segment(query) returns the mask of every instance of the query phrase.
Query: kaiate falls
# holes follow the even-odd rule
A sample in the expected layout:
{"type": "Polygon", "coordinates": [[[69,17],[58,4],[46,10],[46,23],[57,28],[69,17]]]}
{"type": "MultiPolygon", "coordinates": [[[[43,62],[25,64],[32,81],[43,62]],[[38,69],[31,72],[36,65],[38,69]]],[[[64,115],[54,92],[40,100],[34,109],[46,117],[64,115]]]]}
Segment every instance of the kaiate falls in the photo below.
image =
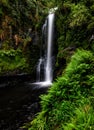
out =
{"type": "Polygon", "coordinates": [[[94,0],[47,0],[0,0],[0,130],[94,130],[94,0]]]}

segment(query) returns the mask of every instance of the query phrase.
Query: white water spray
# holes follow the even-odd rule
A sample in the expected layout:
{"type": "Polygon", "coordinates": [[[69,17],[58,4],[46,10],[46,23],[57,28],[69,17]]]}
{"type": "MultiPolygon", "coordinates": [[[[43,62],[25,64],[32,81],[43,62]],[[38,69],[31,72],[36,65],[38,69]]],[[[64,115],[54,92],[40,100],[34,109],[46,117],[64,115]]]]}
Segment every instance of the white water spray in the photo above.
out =
{"type": "Polygon", "coordinates": [[[49,14],[48,17],[48,33],[47,46],[47,55],[46,66],[45,70],[46,68],[45,77],[45,81],[48,82],[52,82],[53,77],[52,70],[53,69],[52,66],[52,57],[53,43],[53,37],[54,23],[54,14],[49,14]]]}
{"type": "Polygon", "coordinates": [[[53,53],[52,55],[53,51],[53,41],[54,25],[54,13],[49,13],[49,14],[46,20],[45,21],[44,26],[43,24],[42,33],[43,33],[42,36],[43,40],[42,38],[42,44],[43,44],[41,49],[41,53],[42,55],[40,57],[37,67],[37,78],[38,78],[36,83],[32,83],[40,86],[50,86],[52,84],[53,76],[53,66],[52,68],[53,64],[52,66],[53,62],[52,64],[53,60],[52,62],[53,58],[52,59],[53,53]]]}
{"type": "Polygon", "coordinates": [[[43,61],[43,60],[44,59],[40,58],[38,63],[37,70],[37,81],[38,83],[41,79],[41,68],[43,61]]]}

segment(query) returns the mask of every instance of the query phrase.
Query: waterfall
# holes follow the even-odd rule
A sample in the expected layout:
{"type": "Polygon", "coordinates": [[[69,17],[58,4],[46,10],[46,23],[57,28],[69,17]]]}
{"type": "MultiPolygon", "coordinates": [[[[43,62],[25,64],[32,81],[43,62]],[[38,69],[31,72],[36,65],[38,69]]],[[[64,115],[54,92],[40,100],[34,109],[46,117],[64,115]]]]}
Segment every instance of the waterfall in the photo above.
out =
{"type": "Polygon", "coordinates": [[[37,70],[37,82],[40,82],[41,80],[41,74],[42,76],[41,72],[42,73],[41,69],[42,71],[43,59],[44,58],[40,58],[38,63],[37,70]]]}
{"type": "Polygon", "coordinates": [[[37,82],[34,84],[39,84],[44,86],[46,85],[50,85],[52,84],[53,76],[53,42],[54,26],[54,13],[50,13],[46,19],[44,24],[42,28],[42,40],[41,53],[40,58],[38,62],[37,69],[37,82]]]}
{"type": "Polygon", "coordinates": [[[54,31],[53,33],[54,27],[54,14],[49,14],[48,19],[48,31],[47,44],[47,57],[46,62],[46,66],[45,70],[46,68],[45,75],[45,81],[50,82],[52,82],[53,77],[52,70],[53,69],[52,66],[52,57],[53,43],[53,35],[54,31]]]}

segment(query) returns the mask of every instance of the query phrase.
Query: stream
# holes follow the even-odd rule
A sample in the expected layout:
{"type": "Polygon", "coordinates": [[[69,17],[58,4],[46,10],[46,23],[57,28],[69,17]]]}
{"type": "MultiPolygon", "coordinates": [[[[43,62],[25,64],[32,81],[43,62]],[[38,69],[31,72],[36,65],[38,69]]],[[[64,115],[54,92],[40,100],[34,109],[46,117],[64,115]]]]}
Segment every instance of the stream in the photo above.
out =
{"type": "Polygon", "coordinates": [[[31,83],[23,82],[18,82],[20,83],[10,85],[8,84],[9,85],[0,84],[0,130],[24,130],[20,127],[22,126],[26,123],[29,122],[35,117],[36,113],[40,111],[41,109],[40,104],[40,100],[39,96],[47,91],[47,87],[41,88],[36,87],[31,85],[31,83]]]}
{"type": "MultiPolygon", "coordinates": [[[[32,85],[29,81],[28,83],[22,81],[26,81],[26,77],[23,77],[23,75],[19,75],[15,77],[10,76],[10,82],[8,81],[9,77],[3,77],[3,79],[0,78],[0,130],[22,130],[21,125],[22,127],[25,123],[30,122],[41,109],[39,96],[47,92],[48,85],[49,87],[52,83],[53,79],[53,68],[55,63],[54,62],[53,46],[54,36],[54,24],[55,14],[50,12],[49,13],[42,28],[42,43],[40,57],[37,66],[37,80],[33,82],[33,84],[32,85]],[[5,82],[7,79],[7,84],[5,84],[5,82]],[[13,81],[13,85],[12,83],[13,81]],[[17,80],[14,80],[15,79],[17,80]]],[[[32,76],[33,78],[35,77],[33,76],[32,76]]],[[[31,78],[30,76],[29,79],[31,78]]]]}

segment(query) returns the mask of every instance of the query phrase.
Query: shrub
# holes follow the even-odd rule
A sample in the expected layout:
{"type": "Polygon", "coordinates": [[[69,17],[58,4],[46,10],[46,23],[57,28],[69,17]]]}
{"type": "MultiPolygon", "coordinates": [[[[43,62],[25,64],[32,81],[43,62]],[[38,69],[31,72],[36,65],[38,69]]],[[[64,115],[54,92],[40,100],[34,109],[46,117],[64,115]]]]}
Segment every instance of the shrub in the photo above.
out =
{"type": "Polygon", "coordinates": [[[62,77],[59,77],[53,84],[49,90],[47,95],[45,95],[41,96],[42,101],[41,102],[42,108],[42,112],[40,112],[36,118],[31,122],[31,128],[28,129],[31,130],[40,130],[38,129],[45,130],[62,130],[60,129],[69,130],[74,130],[72,129],[79,130],[79,129],[83,130],[84,127],[86,130],[91,127],[92,129],[92,126],[90,125],[94,124],[94,120],[92,120],[92,113],[94,113],[93,106],[94,108],[93,103],[90,97],[92,97],[94,96],[93,91],[94,93],[94,57],[92,53],[88,51],[82,50],[77,50],[77,52],[72,56],[71,61],[68,65],[63,73],[62,77]]]}
{"type": "Polygon", "coordinates": [[[29,65],[27,64],[26,60],[23,55],[21,50],[17,49],[19,50],[15,50],[11,49],[9,50],[0,50],[0,73],[1,75],[7,73],[11,72],[11,74],[14,70],[16,73],[16,71],[20,73],[22,70],[24,72],[25,70],[26,72],[29,65]]]}

